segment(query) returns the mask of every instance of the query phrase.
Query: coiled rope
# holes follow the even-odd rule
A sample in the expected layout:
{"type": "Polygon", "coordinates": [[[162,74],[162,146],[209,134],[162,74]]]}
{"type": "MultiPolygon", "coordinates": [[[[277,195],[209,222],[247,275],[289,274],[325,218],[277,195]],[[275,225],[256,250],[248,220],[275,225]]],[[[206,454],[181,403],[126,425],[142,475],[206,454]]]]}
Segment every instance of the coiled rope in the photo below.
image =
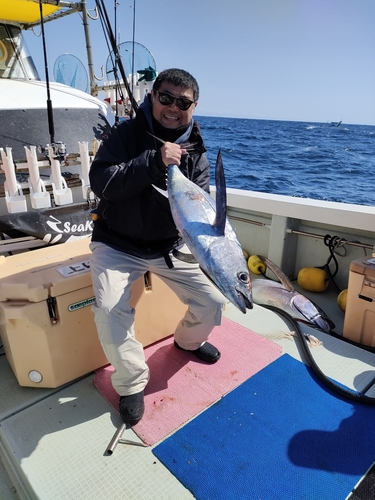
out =
{"type": "Polygon", "coordinates": [[[327,277],[330,283],[337,294],[340,294],[341,290],[335,282],[334,278],[338,272],[339,268],[338,262],[336,256],[338,248],[343,248],[344,252],[341,256],[345,256],[346,252],[345,244],[345,240],[337,236],[332,236],[328,234],[324,236],[324,243],[328,248],[330,254],[326,264],[320,267],[322,269],[326,272],[327,277]],[[330,263],[333,261],[335,268],[333,273],[330,268],[330,263]]]}

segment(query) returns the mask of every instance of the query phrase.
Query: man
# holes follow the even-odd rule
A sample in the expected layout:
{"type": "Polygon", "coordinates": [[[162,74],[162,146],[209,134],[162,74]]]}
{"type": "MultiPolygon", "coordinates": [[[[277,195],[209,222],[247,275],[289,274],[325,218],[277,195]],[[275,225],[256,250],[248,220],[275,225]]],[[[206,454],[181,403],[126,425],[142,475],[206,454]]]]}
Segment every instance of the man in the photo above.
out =
{"type": "Polygon", "coordinates": [[[93,308],[100,341],[108,360],[115,368],[112,378],[113,387],[120,396],[119,409],[123,422],[133,426],[142,418],[144,411],[144,390],[149,378],[149,370],[145,361],[143,347],[134,337],[134,309],[129,306],[132,283],[148,271],[158,275],[189,308],[174,332],[174,344],[176,348],[193,352],[198,359],[208,363],[215,363],[220,357],[220,352],[207,340],[212,329],[220,324],[225,299],[204,275],[197,264],[186,262],[175,257],[176,251],[183,244],[173,220],[168,200],[154,186],[166,190],[166,175],[169,164],[177,164],[185,176],[205,190],[209,192],[209,165],[199,127],[192,117],[199,98],[199,87],[194,77],[182,69],[169,69],[160,73],[154,83],[153,89],[139,108],[134,119],[125,121],[113,128],[110,136],[101,146],[90,168],[90,181],[93,192],[99,197],[98,218],[94,225],[91,246],[91,273],[96,302],[93,308]],[[185,142],[195,146],[181,147],[185,142]]]}

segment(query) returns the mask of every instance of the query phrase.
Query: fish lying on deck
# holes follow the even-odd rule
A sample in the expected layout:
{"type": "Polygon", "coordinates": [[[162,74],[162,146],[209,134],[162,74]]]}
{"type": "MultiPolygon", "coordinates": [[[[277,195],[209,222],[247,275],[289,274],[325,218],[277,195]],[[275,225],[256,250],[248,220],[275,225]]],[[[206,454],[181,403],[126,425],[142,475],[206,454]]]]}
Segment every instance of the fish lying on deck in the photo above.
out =
{"type": "Polygon", "coordinates": [[[280,282],[261,278],[253,280],[253,297],[254,303],[261,305],[269,305],[282,310],[297,320],[321,328],[324,332],[329,332],[334,329],[335,325],[329,318],[324,311],[302,294],[295,290],[291,282],[278,266],[268,259],[259,255],[258,256],[271,271],[276,275],[280,282]]]}
{"type": "Polygon", "coordinates": [[[226,190],[224,172],[221,155],[219,150],[216,165],[216,201],[207,193],[184,176],[176,165],[169,166],[167,184],[168,196],[173,217],[177,228],[188,248],[198,262],[202,270],[224,295],[230,301],[244,313],[253,307],[251,288],[251,279],[248,267],[241,246],[233,229],[226,216],[226,190]]]}

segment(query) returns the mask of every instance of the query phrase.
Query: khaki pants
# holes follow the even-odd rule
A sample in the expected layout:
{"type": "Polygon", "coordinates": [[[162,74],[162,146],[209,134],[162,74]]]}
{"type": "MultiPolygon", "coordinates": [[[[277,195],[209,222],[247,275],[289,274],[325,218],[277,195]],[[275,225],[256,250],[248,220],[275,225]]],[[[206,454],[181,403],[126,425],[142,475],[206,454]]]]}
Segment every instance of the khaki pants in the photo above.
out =
{"type": "Polygon", "coordinates": [[[92,307],[100,341],[108,360],[115,369],[112,378],[113,387],[119,395],[128,395],[140,392],[145,388],[149,378],[149,370],[146,363],[142,344],[134,338],[134,320],[135,310],[129,306],[132,283],[149,270],[165,282],[189,308],[179,323],[174,334],[175,341],[184,349],[193,350],[199,348],[208,338],[214,327],[221,324],[222,312],[226,299],[201,271],[198,265],[181,261],[170,255],[174,267],[169,269],[164,258],[150,259],[141,259],[113,249],[103,243],[93,242],[89,245],[92,252],[90,263],[92,280],[96,303],[92,307]]]}

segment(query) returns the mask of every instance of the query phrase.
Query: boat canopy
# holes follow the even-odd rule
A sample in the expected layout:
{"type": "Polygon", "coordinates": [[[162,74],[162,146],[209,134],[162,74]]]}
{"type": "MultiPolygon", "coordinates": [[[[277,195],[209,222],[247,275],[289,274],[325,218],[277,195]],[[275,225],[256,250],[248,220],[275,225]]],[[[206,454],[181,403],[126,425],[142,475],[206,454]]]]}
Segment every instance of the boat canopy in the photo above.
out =
{"type": "MultiPolygon", "coordinates": [[[[0,20],[11,22],[16,22],[22,24],[26,24],[38,22],[40,19],[40,8],[38,0],[0,0],[0,20]]],[[[42,4],[43,16],[46,17],[56,12],[63,7],[59,6],[48,4],[42,4]]]]}

